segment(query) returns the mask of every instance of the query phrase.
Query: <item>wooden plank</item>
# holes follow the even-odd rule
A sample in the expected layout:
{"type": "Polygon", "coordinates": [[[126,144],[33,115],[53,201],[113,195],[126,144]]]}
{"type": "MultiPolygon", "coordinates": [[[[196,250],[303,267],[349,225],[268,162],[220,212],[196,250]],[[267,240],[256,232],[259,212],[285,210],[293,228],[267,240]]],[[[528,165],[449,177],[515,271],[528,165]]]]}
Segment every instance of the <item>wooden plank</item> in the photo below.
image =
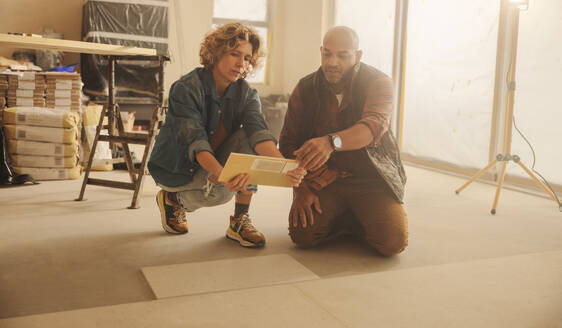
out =
{"type": "Polygon", "coordinates": [[[147,143],[147,136],[130,137],[116,136],[100,135],[99,138],[100,141],[104,141],[120,143],[124,143],[139,144],[146,145],[147,143]]]}
{"type": "Polygon", "coordinates": [[[102,44],[98,43],[56,39],[39,37],[13,35],[0,33],[0,46],[4,47],[30,49],[45,49],[68,52],[72,52],[90,54],[123,56],[123,55],[152,56],[157,56],[156,49],[141,48],[116,45],[102,44]]]}
{"type": "Polygon", "coordinates": [[[131,190],[134,190],[136,185],[132,183],[123,182],[107,180],[102,179],[88,178],[87,183],[88,184],[101,186],[131,190]]]}

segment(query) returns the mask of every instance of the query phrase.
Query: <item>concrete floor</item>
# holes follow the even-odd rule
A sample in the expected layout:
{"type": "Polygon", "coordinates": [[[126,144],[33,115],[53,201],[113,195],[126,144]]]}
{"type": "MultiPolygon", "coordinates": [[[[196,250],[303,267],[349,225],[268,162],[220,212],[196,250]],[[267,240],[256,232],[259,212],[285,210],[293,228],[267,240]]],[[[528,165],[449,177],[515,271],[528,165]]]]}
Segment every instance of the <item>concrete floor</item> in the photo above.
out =
{"type": "MultiPolygon", "coordinates": [[[[35,186],[0,188],[0,327],[129,327],[150,326],[173,327],[284,327],[288,326],[333,327],[562,327],[562,214],[551,200],[503,189],[496,216],[489,213],[495,190],[493,186],[475,183],[458,196],[452,191],[466,180],[408,166],[406,204],[409,220],[410,242],[405,252],[392,258],[381,258],[360,243],[346,238],[313,250],[301,250],[294,247],[288,237],[287,216],[292,194],[288,189],[261,187],[250,209],[255,224],[268,238],[264,249],[244,249],[223,237],[232,204],[201,210],[189,216],[190,234],[172,237],[163,232],[154,198],[157,188],[149,176],[141,193],[141,209],[127,210],[133,192],[92,186],[86,188],[87,201],[75,202],[82,180],[45,182],[35,186]],[[142,272],[143,268],[203,262],[208,266],[235,262],[225,260],[264,256],[263,261],[276,258],[286,254],[315,278],[273,282],[254,286],[241,283],[231,290],[200,292],[195,295],[156,298],[142,272]]],[[[222,283],[242,278],[225,271],[214,278],[222,283]]],[[[120,170],[95,174],[126,180],[129,176],[120,170]]],[[[201,277],[194,273],[171,279],[170,284],[182,284],[182,278],[198,281],[201,277]]],[[[276,266],[282,271],[291,271],[291,262],[283,261],[276,266]]]]}

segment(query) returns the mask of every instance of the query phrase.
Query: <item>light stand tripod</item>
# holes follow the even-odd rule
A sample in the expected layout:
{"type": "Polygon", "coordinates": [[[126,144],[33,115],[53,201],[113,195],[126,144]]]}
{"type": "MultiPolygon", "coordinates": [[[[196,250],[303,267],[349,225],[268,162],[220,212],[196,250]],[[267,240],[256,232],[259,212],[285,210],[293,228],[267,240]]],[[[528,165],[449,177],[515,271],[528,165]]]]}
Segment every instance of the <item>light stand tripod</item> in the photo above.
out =
{"type": "Polygon", "coordinates": [[[520,166],[559,206],[561,206],[555,194],[526,166],[521,162],[519,156],[511,153],[512,132],[513,118],[514,94],[516,86],[515,77],[515,73],[518,33],[519,17],[520,6],[529,4],[527,0],[504,0],[503,4],[507,3],[511,15],[510,16],[512,21],[510,62],[507,74],[507,97],[505,121],[503,140],[503,149],[502,153],[497,154],[496,158],[485,167],[474,175],[468,181],[455,191],[457,195],[470,184],[480,177],[487,170],[499,162],[501,162],[501,169],[494,200],[490,214],[495,214],[498,201],[508,162],[512,161],[520,166]]]}

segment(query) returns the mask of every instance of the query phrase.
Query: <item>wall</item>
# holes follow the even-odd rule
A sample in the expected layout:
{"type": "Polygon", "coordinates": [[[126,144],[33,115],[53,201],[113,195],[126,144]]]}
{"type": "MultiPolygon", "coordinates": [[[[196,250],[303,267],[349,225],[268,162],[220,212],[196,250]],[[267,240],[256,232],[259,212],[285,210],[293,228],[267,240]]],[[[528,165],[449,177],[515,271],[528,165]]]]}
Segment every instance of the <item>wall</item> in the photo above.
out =
{"type": "MultiPolygon", "coordinates": [[[[290,93],[300,78],[317,69],[320,63],[319,49],[324,31],[329,27],[333,0],[271,0],[270,17],[271,45],[269,51],[269,67],[266,84],[257,84],[256,87],[261,95],[290,93]]],[[[205,34],[211,29],[212,21],[213,0],[170,0],[169,31],[169,45],[171,61],[167,66],[165,76],[165,90],[177,79],[199,65],[199,45],[205,34]]],[[[2,8],[3,18],[0,22],[0,32],[22,32],[41,33],[44,28],[51,28],[64,35],[65,39],[80,40],[83,0],[2,0],[2,8]]],[[[79,60],[79,55],[67,53],[64,60],[65,65],[79,60]]],[[[11,58],[13,49],[1,48],[0,55],[11,58]]]]}
{"type": "MultiPolygon", "coordinates": [[[[63,34],[65,39],[74,40],[80,40],[82,16],[82,0],[2,0],[0,10],[2,18],[0,21],[0,33],[15,32],[23,32],[41,34],[45,28],[53,29],[55,32],[63,34]]],[[[79,61],[79,54],[65,54],[64,63],[69,64],[79,61]]],[[[14,49],[4,48],[0,48],[0,56],[10,58],[14,49]]]]}
{"type": "Polygon", "coordinates": [[[283,92],[291,92],[296,85],[299,79],[316,70],[320,64],[320,47],[322,42],[324,21],[323,17],[324,7],[327,1],[317,0],[310,0],[306,1],[298,0],[285,0],[285,13],[284,26],[278,26],[285,30],[284,58],[283,58],[285,74],[282,87],[283,92]]]}
{"type": "Polygon", "coordinates": [[[169,0],[170,4],[169,37],[169,48],[171,61],[166,65],[165,80],[165,84],[166,90],[169,90],[169,86],[180,77],[199,65],[199,45],[205,34],[211,29],[213,4],[213,0],[169,0]]]}

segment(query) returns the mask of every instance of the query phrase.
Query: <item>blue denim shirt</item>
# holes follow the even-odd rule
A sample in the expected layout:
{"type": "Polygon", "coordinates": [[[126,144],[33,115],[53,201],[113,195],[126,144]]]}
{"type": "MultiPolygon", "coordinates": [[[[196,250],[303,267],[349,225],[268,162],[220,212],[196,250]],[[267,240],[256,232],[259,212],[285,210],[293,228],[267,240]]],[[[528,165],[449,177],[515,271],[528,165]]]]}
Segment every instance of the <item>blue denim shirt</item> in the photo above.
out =
{"type": "Polygon", "coordinates": [[[200,167],[196,159],[196,154],[204,150],[213,153],[209,141],[216,130],[221,117],[228,136],[241,127],[246,131],[252,150],[258,142],[275,139],[268,129],[261,111],[261,105],[257,91],[242,79],[230,84],[222,98],[218,97],[212,72],[204,68],[197,68],[175,82],[171,87],[169,97],[169,106],[165,123],[162,127],[157,138],[148,163],[148,168],[155,181],[159,184],[170,187],[176,187],[184,185],[191,181],[196,170],[200,167]]]}

